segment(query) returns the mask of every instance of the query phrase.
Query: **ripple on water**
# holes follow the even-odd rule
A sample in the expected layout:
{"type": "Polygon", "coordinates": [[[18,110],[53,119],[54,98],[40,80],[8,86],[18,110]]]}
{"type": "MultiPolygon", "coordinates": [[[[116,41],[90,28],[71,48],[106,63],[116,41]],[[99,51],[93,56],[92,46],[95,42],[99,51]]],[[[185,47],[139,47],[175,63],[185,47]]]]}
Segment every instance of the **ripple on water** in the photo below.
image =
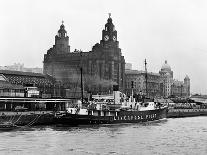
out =
{"type": "Polygon", "coordinates": [[[194,118],[169,119],[166,121],[150,122],[138,124],[103,125],[99,126],[69,127],[44,126],[40,127],[37,126],[27,130],[23,130],[12,132],[0,132],[0,144],[1,145],[0,154],[66,154],[88,154],[92,155],[103,154],[109,154],[113,155],[120,154],[145,154],[207,154],[207,150],[206,146],[207,142],[207,117],[192,117],[194,118]]]}

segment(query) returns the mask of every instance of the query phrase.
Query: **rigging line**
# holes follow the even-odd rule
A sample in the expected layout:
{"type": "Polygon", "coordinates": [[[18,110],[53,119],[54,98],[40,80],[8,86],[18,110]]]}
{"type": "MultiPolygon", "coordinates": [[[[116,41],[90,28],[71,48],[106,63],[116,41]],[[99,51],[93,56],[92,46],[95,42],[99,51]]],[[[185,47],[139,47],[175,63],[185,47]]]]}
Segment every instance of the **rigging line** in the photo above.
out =
{"type": "Polygon", "coordinates": [[[33,121],[26,125],[27,127],[28,125],[28,127],[33,125],[41,116],[41,115],[42,114],[38,115],[37,116],[33,121]]]}
{"type": "Polygon", "coordinates": [[[37,115],[35,118],[26,125],[22,127],[28,127],[34,124],[37,119],[38,118],[39,120],[38,116],[39,117],[42,115],[37,115]]]}
{"type": "Polygon", "coordinates": [[[12,114],[9,118],[8,116],[8,121],[6,122],[10,122],[10,121],[12,118],[12,114]]]}
{"type": "Polygon", "coordinates": [[[15,120],[17,121],[12,124],[16,124],[20,119],[22,115],[22,112],[21,114],[17,120],[15,120]]]}
{"type": "Polygon", "coordinates": [[[16,115],[14,115],[11,121],[12,122],[14,120],[15,116],[16,115]]]}
{"type": "Polygon", "coordinates": [[[15,115],[14,116],[12,115],[11,114],[9,119],[8,117],[8,122],[10,122],[14,119],[15,115]]]}
{"type": "Polygon", "coordinates": [[[7,122],[11,122],[12,118],[12,115],[8,116],[10,117],[6,117],[5,121],[7,122]],[[7,119],[8,119],[8,120],[7,121],[7,119]]]}

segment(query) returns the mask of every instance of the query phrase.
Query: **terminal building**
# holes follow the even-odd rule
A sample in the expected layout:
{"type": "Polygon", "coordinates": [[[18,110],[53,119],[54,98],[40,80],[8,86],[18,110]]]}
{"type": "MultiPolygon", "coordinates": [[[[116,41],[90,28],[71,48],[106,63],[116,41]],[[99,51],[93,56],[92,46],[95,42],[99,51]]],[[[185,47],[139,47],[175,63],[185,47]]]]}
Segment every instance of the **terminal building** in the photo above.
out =
{"type": "Polygon", "coordinates": [[[26,72],[16,71],[4,70],[0,70],[0,96],[3,97],[31,97],[33,96],[28,96],[28,94],[26,94],[26,89],[32,89],[33,93],[36,87],[39,92],[39,95],[34,96],[36,97],[44,97],[42,98],[58,97],[63,96],[63,92],[61,84],[55,81],[55,79],[50,76],[39,73],[26,72]]]}
{"type": "Polygon", "coordinates": [[[119,49],[119,44],[117,32],[110,16],[109,17],[102,32],[102,37],[100,43],[96,43],[89,52],[84,52],[76,50],[73,52],[70,51],[69,38],[63,22],[58,31],[58,33],[55,37],[55,45],[46,52],[48,53],[44,55],[44,62],[43,72],[54,77],[58,81],[62,82],[65,88],[70,89],[79,86],[80,88],[80,67],[83,71],[84,90],[91,92],[95,94],[100,93],[109,93],[112,89],[114,84],[119,85],[119,89],[124,92],[125,88],[125,60],[120,48],[119,49]]]}

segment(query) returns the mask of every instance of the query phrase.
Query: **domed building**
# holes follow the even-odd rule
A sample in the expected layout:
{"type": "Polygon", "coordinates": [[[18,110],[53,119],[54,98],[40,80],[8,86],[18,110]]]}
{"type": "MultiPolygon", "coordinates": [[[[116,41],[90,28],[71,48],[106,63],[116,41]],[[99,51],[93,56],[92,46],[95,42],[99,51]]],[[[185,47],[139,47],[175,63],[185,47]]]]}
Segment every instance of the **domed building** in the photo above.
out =
{"type": "Polygon", "coordinates": [[[183,97],[189,97],[190,95],[190,79],[186,74],[186,78],[185,76],[184,81],[181,81],[173,79],[173,71],[171,69],[170,65],[169,65],[166,60],[165,62],[162,66],[160,71],[159,72],[159,73],[161,77],[161,87],[160,85],[161,91],[161,96],[166,97],[172,96],[183,97]]]}
{"type": "Polygon", "coordinates": [[[161,96],[166,97],[170,96],[171,94],[171,87],[173,79],[173,71],[172,71],[170,66],[167,62],[167,60],[165,60],[165,62],[162,66],[160,71],[159,72],[160,76],[161,74],[161,96]]]}
{"type": "Polygon", "coordinates": [[[102,33],[100,43],[96,43],[92,48],[91,51],[87,51],[83,52],[80,50],[76,50],[73,52],[70,51],[69,38],[63,22],[58,31],[58,33],[55,37],[55,45],[46,52],[48,53],[44,55],[44,62],[43,72],[50,75],[63,84],[65,88],[70,89],[77,88],[75,87],[80,86],[80,70],[81,66],[84,79],[84,90],[91,92],[95,94],[100,93],[106,93],[112,91],[113,87],[111,87],[115,84],[119,85],[119,89],[124,92],[125,86],[125,60],[120,47],[119,48],[118,34],[112,21],[111,15],[110,13],[102,33]]]}
{"type": "Polygon", "coordinates": [[[169,73],[171,78],[173,78],[173,71],[172,71],[170,66],[167,62],[167,60],[165,60],[165,62],[162,66],[160,72],[159,72],[161,76],[163,76],[168,73],[169,73]]]}

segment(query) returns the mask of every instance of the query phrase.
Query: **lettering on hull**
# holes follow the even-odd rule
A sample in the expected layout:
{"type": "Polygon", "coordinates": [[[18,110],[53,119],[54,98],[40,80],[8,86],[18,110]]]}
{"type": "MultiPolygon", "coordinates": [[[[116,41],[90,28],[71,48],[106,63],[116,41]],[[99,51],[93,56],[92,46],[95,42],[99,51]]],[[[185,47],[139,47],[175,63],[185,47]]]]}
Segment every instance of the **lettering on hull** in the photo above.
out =
{"type": "Polygon", "coordinates": [[[156,119],[157,115],[158,114],[148,114],[150,115],[145,115],[145,117],[141,115],[139,116],[140,115],[136,116],[137,115],[133,116],[128,116],[130,115],[126,116],[128,115],[120,116],[114,116],[113,119],[114,121],[119,120],[137,120],[150,119],[148,120],[152,119],[156,119]]]}

